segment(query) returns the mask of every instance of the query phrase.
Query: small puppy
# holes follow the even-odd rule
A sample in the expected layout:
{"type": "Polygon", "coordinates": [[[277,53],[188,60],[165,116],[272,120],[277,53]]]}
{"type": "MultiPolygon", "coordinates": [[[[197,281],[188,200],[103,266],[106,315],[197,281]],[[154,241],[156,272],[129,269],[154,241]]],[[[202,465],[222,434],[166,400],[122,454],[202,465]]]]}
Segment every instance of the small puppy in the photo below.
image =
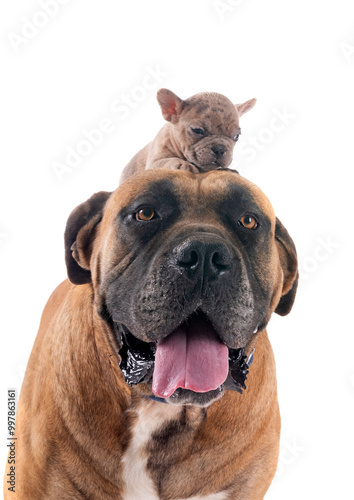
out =
{"type": "Polygon", "coordinates": [[[196,173],[228,167],[232,162],[233,149],[241,133],[238,119],[256,105],[256,99],[251,99],[241,104],[234,105],[229,99],[219,93],[205,92],[195,95],[184,101],[168,89],[160,89],[157,93],[157,99],[162,111],[163,116],[167,122],[152,141],[136,154],[123,170],[120,181],[122,182],[132,175],[144,170],[157,168],[186,170],[196,173]]]}

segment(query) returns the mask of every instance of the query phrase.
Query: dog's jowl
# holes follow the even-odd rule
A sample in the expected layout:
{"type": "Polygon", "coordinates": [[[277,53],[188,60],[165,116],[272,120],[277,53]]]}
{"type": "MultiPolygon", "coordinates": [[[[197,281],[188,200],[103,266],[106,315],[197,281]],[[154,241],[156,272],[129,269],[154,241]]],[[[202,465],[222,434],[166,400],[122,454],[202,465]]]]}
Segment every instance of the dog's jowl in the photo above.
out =
{"type": "Polygon", "coordinates": [[[5,499],[38,500],[92,499],[96,500],[263,499],[277,467],[280,427],[274,360],[266,329],[271,313],[287,314],[293,305],[297,283],[297,262],[294,244],[261,190],[235,173],[227,170],[196,174],[185,171],[149,170],[127,180],[113,193],[99,192],[75,209],[69,217],[65,234],[66,261],[69,279],[56,288],[46,305],[21,392],[16,423],[16,493],[9,492],[5,483],[5,499]]]}

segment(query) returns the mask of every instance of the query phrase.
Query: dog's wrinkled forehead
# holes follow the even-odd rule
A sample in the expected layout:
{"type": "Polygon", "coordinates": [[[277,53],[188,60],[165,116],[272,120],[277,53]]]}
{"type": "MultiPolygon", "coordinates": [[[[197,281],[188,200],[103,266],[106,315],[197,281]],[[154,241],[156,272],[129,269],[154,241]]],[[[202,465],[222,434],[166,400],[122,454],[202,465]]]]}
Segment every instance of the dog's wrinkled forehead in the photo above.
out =
{"type": "Polygon", "coordinates": [[[189,120],[202,120],[203,124],[208,126],[216,131],[223,131],[227,134],[233,135],[239,131],[239,117],[235,105],[226,97],[220,94],[208,92],[198,94],[184,101],[184,106],[183,115],[189,120]]]}
{"type": "Polygon", "coordinates": [[[196,214],[200,219],[208,222],[218,210],[222,210],[224,201],[230,208],[234,205],[236,210],[241,203],[246,210],[253,209],[262,212],[274,228],[275,224],[275,216],[273,208],[269,200],[258,187],[235,172],[226,169],[207,172],[202,174],[194,174],[186,171],[148,170],[126,180],[112,195],[106,205],[104,219],[108,223],[114,219],[118,213],[132,207],[138,207],[145,204],[170,204],[176,202],[181,204],[187,212],[196,214]]]}

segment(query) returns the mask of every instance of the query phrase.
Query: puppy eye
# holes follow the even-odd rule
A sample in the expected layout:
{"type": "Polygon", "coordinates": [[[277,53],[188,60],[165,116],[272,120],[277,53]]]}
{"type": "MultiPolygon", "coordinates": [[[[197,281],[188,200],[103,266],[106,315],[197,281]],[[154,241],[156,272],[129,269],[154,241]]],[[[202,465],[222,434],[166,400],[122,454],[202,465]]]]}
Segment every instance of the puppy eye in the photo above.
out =
{"type": "Polygon", "coordinates": [[[195,134],[200,135],[204,135],[204,130],[201,128],[195,128],[191,127],[191,129],[195,134]]]}
{"type": "Polygon", "coordinates": [[[236,143],[237,142],[240,136],[240,133],[239,133],[237,134],[233,137],[233,139],[236,143]]]}
{"type": "Polygon", "coordinates": [[[248,215],[243,215],[245,216],[242,216],[239,222],[239,224],[248,229],[252,229],[253,230],[257,228],[258,227],[258,223],[256,219],[252,216],[248,215]]]}
{"type": "Polygon", "coordinates": [[[138,210],[135,214],[135,216],[136,220],[141,221],[149,221],[157,218],[157,215],[155,211],[152,207],[149,206],[141,208],[139,211],[138,210]]]}

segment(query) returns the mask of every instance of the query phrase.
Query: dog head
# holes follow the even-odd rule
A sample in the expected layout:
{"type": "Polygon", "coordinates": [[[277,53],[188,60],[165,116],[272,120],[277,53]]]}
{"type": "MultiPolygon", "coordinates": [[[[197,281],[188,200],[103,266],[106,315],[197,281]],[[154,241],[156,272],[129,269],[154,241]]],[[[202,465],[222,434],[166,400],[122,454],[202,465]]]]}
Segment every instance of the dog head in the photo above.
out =
{"type": "Polygon", "coordinates": [[[256,104],[256,99],[252,99],[242,104],[234,105],[231,101],[221,94],[208,92],[200,93],[184,101],[168,89],[160,89],[157,94],[157,99],[159,103],[164,117],[171,125],[171,130],[174,140],[186,160],[199,168],[202,172],[215,169],[228,167],[232,161],[234,147],[240,135],[239,117],[251,109],[256,104]]]}
{"type": "Polygon", "coordinates": [[[92,283],[97,310],[106,324],[117,353],[121,349],[129,358],[125,366],[134,373],[130,383],[147,382],[156,395],[174,403],[206,405],[222,395],[227,383],[231,353],[244,348],[252,341],[256,332],[265,328],[273,312],[284,315],[289,312],[294,301],[298,276],[295,246],[285,228],[275,216],[271,204],[259,188],[232,171],[213,171],[198,175],[183,171],[149,170],[125,181],[114,193],[98,193],[74,210],[69,218],[65,235],[67,268],[70,280],[75,284],[92,283]]]}

